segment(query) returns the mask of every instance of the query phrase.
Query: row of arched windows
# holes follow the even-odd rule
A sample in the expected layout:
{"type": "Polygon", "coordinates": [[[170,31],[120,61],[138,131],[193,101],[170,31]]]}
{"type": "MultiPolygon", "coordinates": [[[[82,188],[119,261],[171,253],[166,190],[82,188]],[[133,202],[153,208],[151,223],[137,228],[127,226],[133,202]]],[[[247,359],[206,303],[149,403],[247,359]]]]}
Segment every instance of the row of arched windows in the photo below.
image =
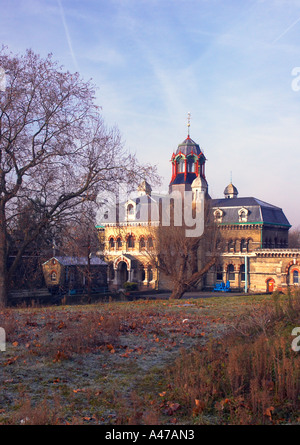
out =
{"type": "Polygon", "coordinates": [[[217,267],[216,272],[216,277],[217,281],[223,281],[224,277],[226,280],[233,281],[235,281],[235,276],[236,272],[240,273],[240,280],[244,282],[246,277],[245,272],[245,264],[241,264],[238,271],[235,270],[235,268],[233,264],[228,264],[225,270],[224,271],[222,266],[217,267]],[[224,276],[225,273],[225,277],[224,276]]]}
{"type": "MultiPolygon", "coordinates": [[[[240,276],[240,281],[244,282],[246,277],[245,268],[245,264],[241,264],[237,270],[233,264],[228,264],[224,271],[222,266],[218,266],[216,269],[216,280],[219,281],[223,281],[225,277],[225,279],[231,281],[235,281],[236,274],[237,272],[240,276]]],[[[289,273],[289,274],[287,278],[288,280],[288,284],[292,285],[296,285],[300,284],[299,270],[295,269],[289,273]]]]}
{"type": "MultiPolygon", "coordinates": [[[[151,282],[154,278],[153,270],[151,265],[140,265],[138,269],[133,270],[134,274],[133,279],[138,281],[139,282],[145,282],[143,281],[151,282]]],[[[117,272],[118,274],[118,269],[116,272],[115,270],[112,263],[110,263],[108,269],[108,278],[111,282],[115,279],[116,275],[117,272]]]]}
{"type": "Polygon", "coordinates": [[[288,247],[288,241],[285,239],[280,238],[276,237],[272,238],[273,237],[268,237],[264,239],[263,246],[261,247],[266,248],[284,248],[288,247]]]}
{"type": "Polygon", "coordinates": [[[251,251],[252,245],[252,239],[250,238],[246,239],[242,238],[241,240],[235,240],[231,239],[228,241],[227,248],[228,252],[247,252],[251,251]]]}
{"type": "Polygon", "coordinates": [[[112,236],[108,239],[109,245],[109,250],[115,250],[132,249],[139,248],[139,250],[144,250],[148,249],[149,250],[153,249],[154,245],[152,237],[147,237],[141,236],[138,241],[138,243],[137,244],[134,235],[131,234],[126,237],[125,243],[119,235],[116,239],[112,236]],[[135,245],[138,244],[138,246],[135,245]]]}

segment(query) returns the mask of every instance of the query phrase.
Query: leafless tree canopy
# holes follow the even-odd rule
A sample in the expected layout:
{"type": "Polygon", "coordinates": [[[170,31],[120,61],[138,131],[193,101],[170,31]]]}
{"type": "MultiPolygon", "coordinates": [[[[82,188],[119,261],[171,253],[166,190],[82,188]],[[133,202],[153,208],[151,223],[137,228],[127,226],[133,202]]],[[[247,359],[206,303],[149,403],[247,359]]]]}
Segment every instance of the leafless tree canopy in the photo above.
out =
{"type": "Polygon", "coordinates": [[[159,269],[166,277],[172,290],[171,299],[178,299],[182,297],[185,292],[189,290],[199,282],[202,278],[217,262],[222,249],[219,231],[213,220],[208,198],[205,203],[204,214],[204,231],[201,236],[187,237],[185,223],[180,226],[176,226],[171,222],[171,226],[161,226],[153,229],[153,237],[155,240],[155,250],[147,250],[147,253],[153,265],[159,269]]]}
{"type": "Polygon", "coordinates": [[[290,248],[300,248],[300,227],[299,227],[292,229],[289,233],[289,243],[288,243],[290,248]]]}
{"type": "Polygon", "coordinates": [[[105,190],[114,191],[118,182],[136,183],[140,179],[156,173],[149,165],[140,165],[134,156],[125,149],[117,128],[108,129],[105,125],[98,106],[96,105],[94,88],[90,81],[85,83],[77,73],[64,72],[52,59],[51,55],[43,59],[29,49],[24,56],[11,55],[4,47],[0,51],[0,65],[6,72],[6,90],[0,93],[0,292],[0,303],[5,304],[7,288],[10,277],[25,250],[47,225],[73,216],[84,200],[95,200],[98,193],[105,190]],[[19,245],[11,268],[7,271],[7,258],[9,254],[8,236],[16,229],[17,219],[22,218],[28,208],[34,209],[34,223],[24,231],[22,241],[19,245]]]}

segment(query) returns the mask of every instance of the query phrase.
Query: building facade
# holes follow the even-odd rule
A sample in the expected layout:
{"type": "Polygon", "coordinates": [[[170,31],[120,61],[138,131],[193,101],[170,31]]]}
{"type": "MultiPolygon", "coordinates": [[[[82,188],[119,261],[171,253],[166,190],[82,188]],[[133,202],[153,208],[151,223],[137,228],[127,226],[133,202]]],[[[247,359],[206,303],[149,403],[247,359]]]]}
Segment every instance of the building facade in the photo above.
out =
{"type": "MultiPolygon", "coordinates": [[[[189,191],[192,195],[192,202],[196,202],[201,194],[209,200],[213,219],[219,228],[222,240],[223,249],[217,265],[211,268],[199,285],[199,289],[213,289],[216,283],[229,281],[231,289],[250,292],[271,292],[277,289],[282,290],[292,285],[298,285],[300,269],[300,249],[288,249],[288,233],[291,226],[282,209],[253,197],[240,197],[237,188],[231,183],[224,189],[224,198],[212,199],[208,192],[208,184],[205,174],[206,157],[199,145],[192,140],[189,134],[187,138],[180,144],[171,156],[172,173],[169,188],[169,196],[155,194],[147,182],[143,181],[138,188],[136,197],[127,200],[118,206],[117,216],[106,215],[101,225],[104,256],[108,264],[108,283],[110,287],[120,288],[127,281],[137,283],[141,290],[152,288],[159,289],[166,287],[166,282],[162,274],[155,268],[150,260],[149,252],[155,253],[156,246],[155,231],[162,219],[161,206],[170,202],[170,197],[175,193],[183,194],[189,191]]],[[[199,256],[199,268],[203,252],[199,256]]]]}

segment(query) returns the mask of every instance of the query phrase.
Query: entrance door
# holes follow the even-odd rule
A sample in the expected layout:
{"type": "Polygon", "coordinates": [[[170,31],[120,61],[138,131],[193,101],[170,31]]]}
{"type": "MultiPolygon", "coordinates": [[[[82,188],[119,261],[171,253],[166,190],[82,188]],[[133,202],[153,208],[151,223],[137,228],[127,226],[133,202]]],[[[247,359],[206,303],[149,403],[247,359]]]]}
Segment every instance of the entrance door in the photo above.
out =
{"type": "Polygon", "coordinates": [[[267,292],[273,292],[274,290],[274,283],[275,285],[274,279],[271,279],[267,280],[267,292]]]}
{"type": "Polygon", "coordinates": [[[127,266],[125,262],[123,261],[121,261],[118,265],[117,271],[118,277],[117,276],[118,285],[122,286],[124,283],[128,281],[128,275],[127,266]]]}

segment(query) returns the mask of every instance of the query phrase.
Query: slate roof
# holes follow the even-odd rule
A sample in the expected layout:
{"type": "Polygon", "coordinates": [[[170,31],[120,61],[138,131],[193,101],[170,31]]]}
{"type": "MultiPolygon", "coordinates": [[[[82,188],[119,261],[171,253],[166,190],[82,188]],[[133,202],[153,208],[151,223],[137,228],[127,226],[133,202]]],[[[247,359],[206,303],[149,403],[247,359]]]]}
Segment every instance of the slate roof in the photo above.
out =
{"type": "MultiPolygon", "coordinates": [[[[220,208],[223,212],[222,224],[246,224],[240,223],[238,211],[244,207],[248,210],[247,223],[252,223],[278,225],[286,227],[291,227],[291,226],[281,208],[275,206],[253,197],[235,197],[231,198],[211,199],[211,204],[213,211],[220,208]]],[[[130,224],[131,221],[137,223],[147,222],[151,212],[151,221],[158,221],[159,217],[159,200],[169,199],[168,195],[162,195],[155,194],[151,195],[145,195],[129,200],[135,202],[137,206],[136,218],[133,219],[127,218],[125,202],[119,204],[119,223],[127,222],[130,224]]],[[[106,224],[115,223],[114,213],[108,213],[107,217],[101,223],[106,224]]],[[[185,175],[176,175],[180,177],[185,175]]]]}
{"type": "Polygon", "coordinates": [[[192,152],[193,150],[193,153],[199,155],[201,152],[200,146],[196,143],[190,138],[188,136],[188,138],[184,140],[180,145],[179,143],[176,153],[176,155],[180,153],[180,152],[186,156],[192,152]]]}
{"type": "Polygon", "coordinates": [[[184,184],[189,183],[187,184],[192,184],[193,180],[196,178],[196,174],[191,172],[188,172],[186,175],[186,180],[184,173],[177,173],[177,174],[173,181],[171,181],[170,185],[179,184],[184,184]]]}
{"type": "MultiPolygon", "coordinates": [[[[87,266],[88,262],[86,257],[81,257],[61,256],[55,256],[50,259],[44,263],[44,264],[53,259],[56,259],[58,262],[64,266],[87,266]]],[[[93,266],[107,266],[106,262],[97,257],[92,257],[90,260],[90,265],[93,266]]]]}
{"type": "MultiPolygon", "coordinates": [[[[149,213],[152,212],[152,221],[158,220],[159,212],[158,213],[159,205],[159,201],[165,199],[167,195],[150,194],[152,195],[143,195],[120,203],[118,211],[119,213],[119,222],[128,222],[132,221],[137,222],[148,222],[149,213]],[[134,202],[136,205],[136,218],[132,219],[127,216],[126,204],[131,203],[129,202],[134,202]]],[[[107,224],[116,223],[116,209],[109,210],[108,208],[108,212],[99,223],[103,224],[107,224]]]]}
{"type": "Polygon", "coordinates": [[[222,224],[230,224],[239,223],[239,216],[238,211],[244,207],[249,211],[247,221],[249,223],[260,223],[278,225],[287,226],[291,226],[281,208],[275,206],[253,197],[237,197],[233,198],[212,199],[211,203],[214,210],[220,208],[223,212],[222,224]]]}

